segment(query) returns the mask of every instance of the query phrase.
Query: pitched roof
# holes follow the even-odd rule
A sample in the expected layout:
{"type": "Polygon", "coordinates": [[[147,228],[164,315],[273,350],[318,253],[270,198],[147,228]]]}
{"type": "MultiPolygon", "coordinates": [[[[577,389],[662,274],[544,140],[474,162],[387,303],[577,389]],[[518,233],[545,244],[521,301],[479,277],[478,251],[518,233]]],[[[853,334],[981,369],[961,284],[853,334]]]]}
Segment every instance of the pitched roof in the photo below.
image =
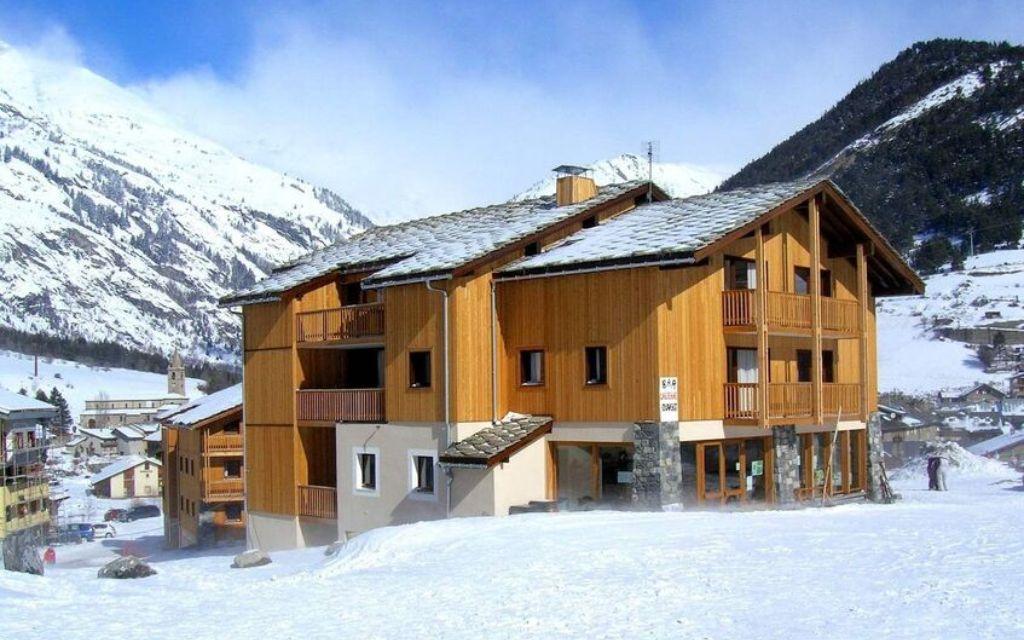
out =
{"type": "Polygon", "coordinates": [[[984,456],[993,454],[1005,449],[1024,444],[1024,429],[1006,434],[1002,434],[967,447],[968,451],[974,454],[984,456]]]}
{"type": "Polygon", "coordinates": [[[137,429],[132,426],[120,426],[113,429],[115,436],[118,436],[127,440],[138,440],[143,438],[144,434],[141,430],[137,429]]]}
{"type": "Polygon", "coordinates": [[[678,199],[642,204],[597,226],[575,233],[542,253],[517,260],[499,270],[499,278],[643,264],[691,263],[703,258],[702,253],[713,250],[715,245],[729,240],[763,217],[781,211],[783,207],[822,192],[832,195],[848,224],[880,248],[879,256],[869,259],[877,261],[884,258],[886,266],[899,274],[906,282],[901,288],[923,291],[923,283],[898,253],[831,181],[813,177],[796,181],[767,184],[678,199]]]}
{"type": "Polygon", "coordinates": [[[23,395],[0,388],[0,412],[9,413],[23,411],[46,411],[55,412],[56,408],[51,404],[23,395]]]}
{"type": "Polygon", "coordinates": [[[150,458],[137,455],[128,455],[105,467],[91,477],[90,484],[94,485],[146,462],[162,467],[160,461],[150,458]]]}
{"type": "Polygon", "coordinates": [[[190,427],[234,409],[241,409],[242,401],[242,384],[237,384],[232,386],[184,404],[175,411],[162,416],[162,420],[169,425],[190,427]]]}
{"type": "Polygon", "coordinates": [[[419,219],[395,225],[375,227],[277,268],[266,279],[221,300],[221,305],[237,305],[279,299],[283,293],[300,285],[338,271],[356,272],[376,269],[375,273],[364,281],[367,286],[385,286],[396,282],[444,274],[561,222],[636,191],[645,191],[647,183],[641,180],[602,186],[597,195],[579,203],[559,207],[554,195],[518,202],[509,202],[419,219]]]}
{"type": "Polygon", "coordinates": [[[803,180],[738,189],[692,197],[644,204],[631,211],[615,217],[598,226],[578,232],[543,253],[521,259],[500,270],[505,273],[524,273],[542,271],[546,268],[642,258],[685,257],[748,222],[815,187],[821,180],[803,180]]]}
{"type": "Polygon", "coordinates": [[[94,428],[80,427],[77,433],[102,440],[112,440],[116,438],[111,428],[94,428]]]}
{"type": "Polygon", "coordinates": [[[540,436],[550,432],[553,418],[546,416],[534,416],[510,413],[498,424],[485,428],[466,438],[449,446],[439,458],[440,463],[452,466],[464,466],[485,468],[506,460],[516,452],[540,436]]]}

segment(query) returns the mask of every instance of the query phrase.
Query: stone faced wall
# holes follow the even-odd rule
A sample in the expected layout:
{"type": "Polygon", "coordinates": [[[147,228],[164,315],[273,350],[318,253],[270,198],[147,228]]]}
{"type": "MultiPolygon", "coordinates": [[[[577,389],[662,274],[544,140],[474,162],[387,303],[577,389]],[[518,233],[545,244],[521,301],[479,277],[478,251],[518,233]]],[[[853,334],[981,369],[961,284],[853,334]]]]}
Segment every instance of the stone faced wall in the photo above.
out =
{"type": "Polygon", "coordinates": [[[772,429],[774,454],[773,477],[775,488],[776,504],[784,505],[796,502],[796,491],[800,486],[799,468],[800,462],[800,439],[794,426],[777,426],[772,429]]]}
{"type": "Polygon", "coordinates": [[[662,506],[680,503],[682,475],[678,423],[664,423],[644,422],[634,424],[633,440],[634,444],[633,475],[633,503],[640,508],[660,510],[662,506]]]}

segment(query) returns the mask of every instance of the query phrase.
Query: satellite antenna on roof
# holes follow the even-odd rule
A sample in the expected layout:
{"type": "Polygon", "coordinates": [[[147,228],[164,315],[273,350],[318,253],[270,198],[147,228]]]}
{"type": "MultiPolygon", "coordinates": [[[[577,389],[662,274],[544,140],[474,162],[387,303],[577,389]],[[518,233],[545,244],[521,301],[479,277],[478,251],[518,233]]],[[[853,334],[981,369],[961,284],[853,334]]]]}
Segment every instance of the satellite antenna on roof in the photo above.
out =
{"type": "Polygon", "coordinates": [[[654,162],[660,160],[660,141],[656,140],[643,141],[643,152],[646,156],[648,163],[648,187],[647,200],[649,203],[653,201],[653,166],[654,162]]]}

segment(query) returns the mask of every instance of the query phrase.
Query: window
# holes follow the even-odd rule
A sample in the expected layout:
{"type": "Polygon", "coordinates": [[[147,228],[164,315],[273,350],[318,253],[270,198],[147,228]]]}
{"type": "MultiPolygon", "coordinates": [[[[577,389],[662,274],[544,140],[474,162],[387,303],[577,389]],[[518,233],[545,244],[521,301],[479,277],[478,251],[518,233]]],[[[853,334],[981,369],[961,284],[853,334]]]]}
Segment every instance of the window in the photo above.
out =
{"type": "Polygon", "coordinates": [[[342,302],[343,306],[356,305],[364,303],[366,299],[365,293],[360,284],[357,282],[343,285],[342,294],[342,302]]]}
{"type": "Polygon", "coordinates": [[[379,449],[371,447],[361,447],[353,449],[353,491],[357,494],[379,494],[378,475],[378,467],[379,449]]]}
{"type": "Polygon", "coordinates": [[[539,242],[532,242],[524,247],[524,256],[528,257],[538,255],[540,252],[540,246],[539,242]]]}
{"type": "Polygon", "coordinates": [[[582,221],[582,228],[585,229],[593,228],[598,225],[598,221],[596,216],[590,216],[582,221]]]}
{"type": "Polygon", "coordinates": [[[812,382],[812,350],[800,349],[796,351],[797,369],[797,382],[812,382]]]}
{"type": "Polygon", "coordinates": [[[231,478],[237,478],[241,477],[242,464],[242,460],[228,460],[224,462],[224,477],[231,478]]]}
{"type": "Polygon", "coordinates": [[[809,294],[810,270],[808,267],[794,267],[794,293],[802,295],[806,295],[809,294]]]}
{"type": "Polygon", "coordinates": [[[412,496],[427,498],[435,498],[435,472],[437,461],[435,452],[428,450],[412,450],[409,452],[410,490],[412,496]]]}
{"type": "Polygon", "coordinates": [[[603,346],[597,346],[593,347],[586,347],[585,351],[586,365],[586,384],[591,385],[600,385],[607,384],[607,349],[603,346]]]}
{"type": "Polygon", "coordinates": [[[824,383],[835,383],[835,359],[834,352],[830,350],[824,350],[822,353],[822,379],[824,383]]]}
{"type": "Polygon", "coordinates": [[[229,434],[236,434],[240,433],[240,423],[235,422],[228,424],[223,427],[223,432],[229,434]]]}
{"type": "Polygon", "coordinates": [[[832,280],[831,272],[827,269],[822,269],[820,275],[820,286],[821,296],[830,297],[833,295],[832,280]]]}
{"type": "Polygon", "coordinates": [[[225,505],[224,512],[225,510],[225,518],[229,521],[240,521],[242,518],[242,503],[230,503],[225,505]]]}
{"type": "Polygon", "coordinates": [[[732,383],[747,383],[749,384],[758,382],[758,372],[757,351],[753,349],[727,347],[727,382],[732,383]]]}
{"type": "Polygon", "coordinates": [[[521,384],[525,386],[531,386],[542,385],[544,381],[544,352],[540,350],[524,350],[520,352],[521,378],[521,384]]]}
{"type": "Polygon", "coordinates": [[[725,262],[726,276],[726,288],[729,290],[734,290],[755,289],[757,284],[756,268],[754,260],[731,257],[727,257],[725,262]]]}
{"type": "Polygon", "coordinates": [[[412,388],[429,388],[431,385],[431,353],[428,351],[415,351],[409,353],[409,365],[410,379],[409,386],[412,388]]]}

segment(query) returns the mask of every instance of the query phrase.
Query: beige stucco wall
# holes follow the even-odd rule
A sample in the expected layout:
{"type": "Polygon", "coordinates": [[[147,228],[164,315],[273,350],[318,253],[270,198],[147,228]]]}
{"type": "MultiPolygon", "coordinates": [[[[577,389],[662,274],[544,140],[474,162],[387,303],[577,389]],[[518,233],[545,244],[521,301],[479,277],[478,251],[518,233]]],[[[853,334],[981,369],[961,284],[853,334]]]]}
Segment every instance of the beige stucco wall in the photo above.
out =
{"type": "Polygon", "coordinates": [[[445,517],[446,479],[440,467],[434,466],[434,495],[419,494],[411,490],[410,461],[411,452],[436,454],[442,441],[444,426],[439,423],[391,423],[384,425],[341,424],[336,427],[337,464],[338,528],[340,538],[375,528],[445,517]],[[366,492],[355,489],[355,474],[354,452],[362,449],[378,453],[378,484],[376,492],[366,492]]]}
{"type": "Polygon", "coordinates": [[[524,505],[533,500],[545,500],[547,496],[547,438],[540,438],[512,456],[509,462],[497,466],[492,469],[494,480],[494,515],[508,515],[509,507],[516,505],[524,505]]]}
{"type": "Polygon", "coordinates": [[[246,527],[247,543],[248,548],[269,551],[292,549],[302,546],[298,518],[293,516],[248,511],[246,527]]]}
{"type": "Polygon", "coordinates": [[[547,437],[550,441],[573,442],[611,442],[615,443],[632,442],[633,438],[634,423],[616,422],[555,422],[551,433],[547,437]]]}

